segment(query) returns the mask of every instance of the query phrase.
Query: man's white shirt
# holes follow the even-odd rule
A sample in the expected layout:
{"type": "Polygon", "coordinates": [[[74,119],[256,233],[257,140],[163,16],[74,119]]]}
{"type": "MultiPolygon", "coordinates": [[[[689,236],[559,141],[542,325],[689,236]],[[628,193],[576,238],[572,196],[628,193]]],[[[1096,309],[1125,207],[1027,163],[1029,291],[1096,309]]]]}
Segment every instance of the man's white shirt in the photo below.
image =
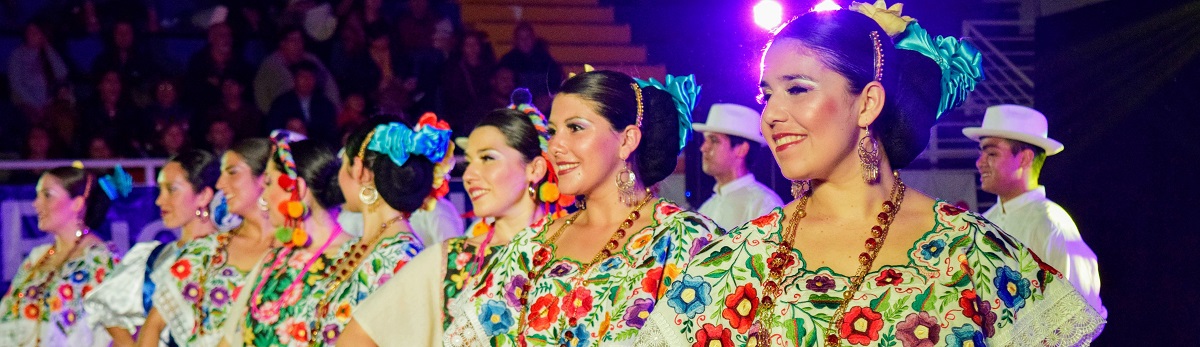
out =
{"type": "Polygon", "coordinates": [[[714,195],[702,204],[698,212],[710,218],[723,229],[728,230],[738,227],[755,218],[766,214],[775,208],[783,205],[781,199],[770,189],[756,180],[753,174],[747,174],[724,185],[717,184],[714,188],[714,195]]]}

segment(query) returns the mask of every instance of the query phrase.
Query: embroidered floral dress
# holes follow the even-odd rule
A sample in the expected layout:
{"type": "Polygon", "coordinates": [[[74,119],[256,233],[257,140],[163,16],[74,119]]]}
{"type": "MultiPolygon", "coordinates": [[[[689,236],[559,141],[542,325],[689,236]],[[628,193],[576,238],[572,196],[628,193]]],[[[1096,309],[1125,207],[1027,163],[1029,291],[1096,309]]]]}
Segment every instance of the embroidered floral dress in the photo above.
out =
{"type": "Polygon", "coordinates": [[[152,272],[167,268],[175,260],[179,247],[175,242],[161,243],[157,241],[148,241],[135,244],[123,257],[121,264],[115,267],[103,284],[99,285],[85,298],[84,309],[88,312],[87,321],[94,327],[112,327],[124,329],[135,334],[143,324],[152,305],[152,297],[157,286],[152,277],[152,272]]]}
{"type": "Polygon", "coordinates": [[[448,304],[462,292],[464,286],[473,273],[478,273],[478,265],[487,264],[493,254],[502,249],[506,245],[491,245],[484,253],[482,260],[476,260],[476,253],[479,249],[478,245],[468,242],[468,237],[457,237],[446,240],[445,249],[445,265],[443,283],[443,329],[449,328],[451,322],[449,318],[448,304]]]}
{"type": "Polygon", "coordinates": [[[30,276],[34,266],[49,250],[52,245],[45,245],[34,248],[22,264],[13,278],[13,285],[0,302],[3,313],[0,317],[0,346],[35,346],[40,336],[42,346],[107,346],[111,339],[103,328],[92,328],[86,322],[83,307],[84,297],[105,280],[117,261],[109,248],[103,244],[95,244],[84,249],[82,255],[67,261],[49,279],[50,271],[39,271],[30,276]],[[39,287],[45,289],[44,296],[38,295],[39,287]]]}
{"type": "Polygon", "coordinates": [[[666,284],[673,280],[699,250],[711,240],[712,234],[721,230],[710,220],[696,213],[682,210],[668,201],[660,200],[654,206],[651,226],[631,232],[622,250],[584,270],[579,262],[568,258],[553,259],[554,245],[543,244],[541,240],[553,232],[547,218],[519,233],[509,245],[498,252],[480,274],[473,279],[450,305],[451,324],[444,337],[446,346],[479,345],[548,345],[593,346],[632,342],[653,306],[666,292],[666,284]],[[530,277],[541,276],[531,283],[530,277]]]}
{"type": "MultiPolygon", "coordinates": [[[[313,346],[334,345],[344,326],[350,320],[354,307],[390,279],[398,271],[420,252],[423,246],[420,240],[410,232],[402,232],[382,240],[344,282],[330,290],[334,278],[330,272],[338,259],[322,254],[318,257],[297,286],[287,297],[283,297],[287,287],[299,276],[305,265],[314,255],[306,249],[280,248],[268,253],[264,266],[266,270],[281,255],[287,265],[270,273],[263,273],[261,294],[250,298],[250,312],[245,319],[244,334],[245,343],[249,346],[313,346]],[[283,304],[272,311],[273,304],[281,300],[283,304]]],[[[356,242],[352,240],[343,244],[337,254],[343,254],[356,242]]],[[[250,290],[257,288],[257,283],[250,290]]]]}
{"type": "MultiPolygon", "coordinates": [[[[885,266],[868,274],[846,311],[843,324],[833,328],[843,346],[954,346],[1067,345],[1088,344],[1105,323],[1056,271],[1015,240],[981,217],[940,201],[932,207],[936,214],[935,226],[914,243],[908,251],[909,262],[902,266],[885,266]]],[[[673,284],[662,304],[658,305],[639,341],[639,345],[662,346],[754,346],[757,341],[752,337],[763,327],[756,317],[768,272],[765,262],[778,246],[783,232],[783,209],[778,208],[715,241],[696,256],[690,267],[673,284]]],[[[824,267],[813,269],[806,265],[803,255],[793,249],[797,260],[784,270],[783,291],[768,319],[772,319],[769,342],[772,346],[823,346],[828,325],[849,283],[849,277],[824,267]]]]}
{"type": "Polygon", "coordinates": [[[229,319],[238,320],[231,313],[236,302],[245,295],[250,270],[238,269],[227,261],[229,256],[221,244],[228,244],[232,235],[225,232],[195,239],[187,243],[179,250],[178,257],[164,270],[156,270],[151,277],[158,284],[153,297],[153,304],[166,323],[166,330],[172,340],[181,345],[202,346],[215,346],[223,336],[222,329],[229,319]]]}

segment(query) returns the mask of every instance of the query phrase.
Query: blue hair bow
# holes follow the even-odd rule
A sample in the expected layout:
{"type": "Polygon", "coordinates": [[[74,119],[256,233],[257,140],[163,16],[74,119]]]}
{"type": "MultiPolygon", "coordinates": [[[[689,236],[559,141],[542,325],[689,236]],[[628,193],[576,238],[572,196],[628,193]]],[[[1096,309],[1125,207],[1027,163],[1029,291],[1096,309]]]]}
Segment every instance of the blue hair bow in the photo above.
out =
{"type": "Polygon", "coordinates": [[[131,176],[119,164],[114,167],[114,173],[100,178],[97,182],[110,200],[115,200],[119,197],[126,197],[132,192],[133,181],[131,176]]]}
{"type": "Polygon", "coordinates": [[[914,51],[933,59],[942,70],[942,94],[938,110],[938,118],[945,112],[962,104],[966,99],[969,93],[974,90],[977,83],[985,78],[982,67],[982,56],[978,49],[971,44],[952,37],[938,36],[934,39],[914,20],[907,27],[895,43],[896,48],[914,51]]]}
{"type": "Polygon", "coordinates": [[[367,149],[382,153],[388,156],[392,162],[399,166],[405,165],[410,155],[421,155],[436,163],[444,160],[450,139],[451,130],[441,129],[430,126],[419,125],[416,132],[402,124],[394,122],[375,126],[373,137],[367,145],[367,149]]]}
{"type": "Polygon", "coordinates": [[[653,87],[670,93],[677,109],[679,113],[679,133],[680,139],[679,148],[682,149],[687,143],[692,130],[692,113],[699,95],[701,87],[695,83],[695,75],[679,76],[675,76],[668,74],[665,79],[665,83],[661,83],[653,78],[648,80],[635,79],[639,87],[643,88],[648,87],[653,87]]]}

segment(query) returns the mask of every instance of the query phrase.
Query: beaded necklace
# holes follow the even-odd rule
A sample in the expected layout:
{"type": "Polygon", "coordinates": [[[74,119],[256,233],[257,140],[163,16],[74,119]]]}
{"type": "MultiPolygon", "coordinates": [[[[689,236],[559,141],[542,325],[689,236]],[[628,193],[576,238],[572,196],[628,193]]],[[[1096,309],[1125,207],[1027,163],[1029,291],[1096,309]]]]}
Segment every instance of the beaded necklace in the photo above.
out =
{"type": "MultiPolygon", "coordinates": [[[[364,242],[361,241],[345,251],[342,257],[338,259],[334,266],[330,268],[334,278],[333,283],[326,287],[325,295],[319,303],[317,313],[313,324],[310,324],[310,337],[317,336],[318,331],[323,324],[324,318],[328,313],[331,295],[344,281],[350,277],[361,263],[363,259],[371,253],[367,251],[374,249],[382,238],[382,236],[391,225],[398,221],[406,219],[406,214],[403,214],[381,224],[380,231],[370,241],[364,242]]],[[[313,344],[318,340],[314,338],[310,343],[313,344]]]]}
{"type": "MultiPolygon", "coordinates": [[[[40,313],[49,311],[48,302],[49,290],[46,288],[65,264],[67,264],[71,255],[75,252],[82,243],[82,238],[90,233],[90,229],[85,228],[75,231],[75,239],[71,247],[66,254],[67,259],[65,259],[59,264],[50,270],[45,279],[36,286],[32,294],[38,301],[39,316],[36,320],[36,325],[34,332],[37,346],[41,346],[41,339],[40,328],[42,321],[40,313]]],[[[31,281],[39,268],[41,268],[56,252],[53,245],[39,259],[30,269],[29,273],[19,286],[13,286],[13,288],[20,288],[31,281]]],[[[10,312],[20,312],[19,307],[20,303],[27,295],[23,292],[19,292],[13,304],[10,312]]]]}

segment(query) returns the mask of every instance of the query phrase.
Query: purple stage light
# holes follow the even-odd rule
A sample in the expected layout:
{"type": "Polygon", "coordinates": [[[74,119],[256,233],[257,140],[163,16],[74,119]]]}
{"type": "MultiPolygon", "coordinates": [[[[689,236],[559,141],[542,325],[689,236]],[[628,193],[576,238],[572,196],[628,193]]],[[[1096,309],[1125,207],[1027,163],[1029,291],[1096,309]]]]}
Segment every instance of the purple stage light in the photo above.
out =
{"type": "Polygon", "coordinates": [[[782,21],[783,6],[780,3],[774,0],[762,0],[753,7],[754,22],[761,28],[768,30],[776,28],[782,21]]]}
{"type": "Polygon", "coordinates": [[[817,12],[834,11],[844,9],[835,2],[831,0],[824,0],[816,5],[810,10],[813,12],[817,12]]]}

